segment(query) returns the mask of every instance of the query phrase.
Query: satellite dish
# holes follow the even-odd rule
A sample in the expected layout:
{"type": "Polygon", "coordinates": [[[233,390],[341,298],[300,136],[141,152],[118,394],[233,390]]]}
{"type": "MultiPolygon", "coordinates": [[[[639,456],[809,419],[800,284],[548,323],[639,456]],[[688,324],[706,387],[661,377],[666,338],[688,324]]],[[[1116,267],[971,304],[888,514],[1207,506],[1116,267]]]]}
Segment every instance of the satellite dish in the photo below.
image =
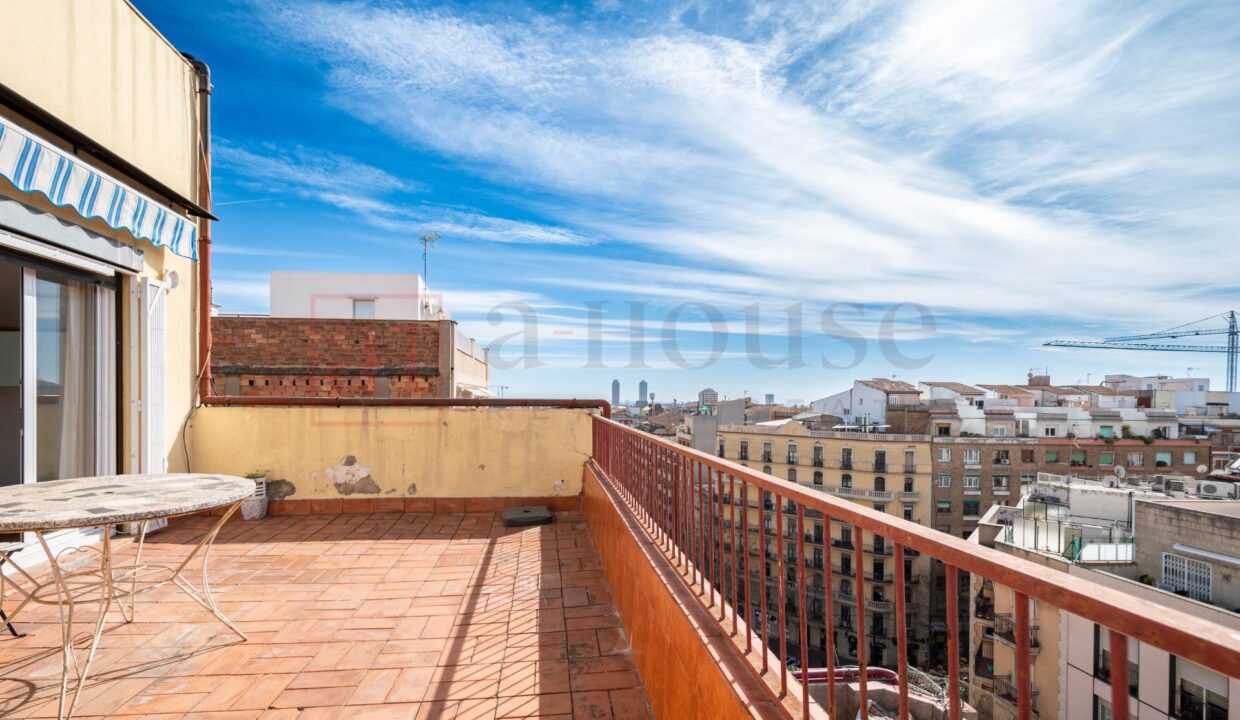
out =
{"type": "Polygon", "coordinates": [[[1209,469],[1206,465],[1202,464],[1197,466],[1196,471],[1199,474],[1206,474],[1209,469]]]}
{"type": "Polygon", "coordinates": [[[1126,469],[1123,465],[1118,465],[1113,468],[1114,473],[1117,477],[1121,479],[1125,477],[1127,473],[1126,469]]]}

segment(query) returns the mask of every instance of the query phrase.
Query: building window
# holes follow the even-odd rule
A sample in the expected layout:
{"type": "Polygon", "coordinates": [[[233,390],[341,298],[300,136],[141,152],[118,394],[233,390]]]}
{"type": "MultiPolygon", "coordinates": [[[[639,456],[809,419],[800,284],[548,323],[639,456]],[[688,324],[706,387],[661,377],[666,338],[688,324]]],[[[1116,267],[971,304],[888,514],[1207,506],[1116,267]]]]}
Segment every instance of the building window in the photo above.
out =
{"type": "Polygon", "coordinates": [[[1082,450],[1083,451],[1072,451],[1070,454],[1070,466],[1084,466],[1086,463],[1086,452],[1082,450]]]}
{"type": "Polygon", "coordinates": [[[950,436],[951,429],[950,425],[942,424],[936,425],[936,432],[937,436],[950,436]]]}
{"type": "Polygon", "coordinates": [[[1228,698],[1198,685],[1184,678],[1180,678],[1176,696],[1178,711],[1175,716],[1183,720],[1207,720],[1224,719],[1228,717],[1229,707],[1228,698]]]}
{"type": "Polygon", "coordinates": [[[903,513],[903,518],[907,521],[914,521],[914,505],[905,504],[902,509],[903,513]]]}
{"type": "Polygon", "coordinates": [[[885,492],[885,478],[881,476],[877,476],[874,480],[874,490],[880,492],[885,492]]]}
{"type": "Polygon", "coordinates": [[[963,500],[963,515],[970,517],[975,517],[980,515],[980,501],[976,500],[963,500]]]}
{"type": "Polygon", "coordinates": [[[980,450],[974,448],[964,449],[964,463],[966,466],[973,465],[973,466],[980,465],[980,450]]]}
{"type": "Polygon", "coordinates": [[[823,473],[820,471],[814,471],[813,476],[813,485],[818,486],[823,486],[823,473]]]}
{"type": "Polygon", "coordinates": [[[1212,567],[1206,563],[1170,553],[1163,553],[1162,588],[1204,602],[1212,602],[1212,567]]]}
{"type": "Polygon", "coordinates": [[[981,476],[977,474],[965,474],[963,477],[963,486],[966,492],[971,490],[976,491],[980,490],[980,484],[981,476]]]}
{"type": "Polygon", "coordinates": [[[1099,435],[1104,438],[1114,438],[1114,430],[1113,426],[1100,426],[1099,431],[1099,435]]]}
{"type": "Polygon", "coordinates": [[[847,447],[841,449],[841,469],[847,470],[852,469],[852,449],[847,447]]]}
{"type": "Polygon", "coordinates": [[[993,457],[993,465],[1008,466],[1011,464],[1010,455],[1010,450],[1004,449],[994,450],[993,457]]]}
{"type": "Polygon", "coordinates": [[[746,440],[741,440],[739,443],[739,447],[738,458],[741,460],[749,460],[749,442],[746,440]]]}
{"type": "MultiPolygon", "coordinates": [[[[1109,648],[1109,631],[1095,624],[1094,639],[1094,676],[1109,684],[1112,660],[1109,648]]],[[[1135,642],[1130,642],[1130,657],[1128,664],[1128,680],[1130,695],[1137,698],[1139,685],[1139,665],[1130,658],[1138,652],[1135,642]]]]}
{"type": "Polygon", "coordinates": [[[938,448],[938,462],[951,462],[951,452],[950,448],[938,448]]]}
{"type": "Polygon", "coordinates": [[[1008,433],[1008,429],[1006,425],[998,425],[993,428],[993,435],[996,437],[1007,437],[1008,433]]]}
{"type": "Polygon", "coordinates": [[[907,493],[915,491],[915,480],[911,477],[906,477],[904,480],[904,489],[903,491],[907,493]]]}
{"type": "Polygon", "coordinates": [[[1057,428],[1053,427],[1045,427],[1044,430],[1044,435],[1047,437],[1053,437],[1057,436],[1057,428]]]}
{"type": "MultiPolygon", "coordinates": [[[[884,503],[874,503],[874,509],[878,512],[886,512],[884,503]]],[[[875,547],[878,548],[880,538],[876,537],[875,540],[875,547]]]]}
{"type": "Polygon", "coordinates": [[[1197,453],[1194,451],[1185,451],[1183,454],[1183,464],[1187,465],[1191,465],[1197,463],[1197,453]]]}
{"type": "Polygon", "coordinates": [[[718,455],[721,459],[725,457],[726,440],[721,436],[718,440],[718,455]]]}
{"type": "Polygon", "coordinates": [[[841,476],[841,488],[852,488],[852,480],[851,475],[846,473],[841,476]]]}
{"type": "Polygon", "coordinates": [[[1045,463],[1059,463],[1059,451],[1047,451],[1045,454],[1045,463]]]}
{"type": "Polygon", "coordinates": [[[937,483],[939,488],[948,488],[951,486],[951,482],[952,476],[949,474],[943,473],[938,475],[937,483]]]}
{"type": "Polygon", "coordinates": [[[354,299],[352,303],[353,319],[375,319],[376,315],[375,310],[376,301],[373,299],[354,299]]]}
{"type": "Polygon", "coordinates": [[[771,442],[764,442],[762,448],[762,461],[767,463],[772,462],[772,455],[773,451],[771,442]]]}
{"type": "Polygon", "coordinates": [[[1156,458],[1155,467],[1169,467],[1172,463],[1172,452],[1156,452],[1156,458]]]}
{"type": "Polygon", "coordinates": [[[873,470],[876,472],[881,472],[885,471],[887,466],[886,461],[886,450],[874,450],[873,470]]]}
{"type": "Polygon", "coordinates": [[[787,448],[787,464],[793,465],[798,464],[798,446],[794,443],[788,443],[787,448]]]}
{"type": "Polygon", "coordinates": [[[763,473],[767,474],[771,474],[771,466],[767,465],[766,465],[764,466],[763,467],[763,473]]]}
{"type": "Polygon", "coordinates": [[[1144,467],[1143,452],[1131,452],[1127,454],[1127,463],[1129,468],[1138,467],[1144,467]]]}
{"type": "Polygon", "coordinates": [[[797,472],[795,468],[788,468],[788,480],[793,483],[797,482],[797,472]]]}
{"type": "Polygon", "coordinates": [[[1031,463],[1035,462],[1035,453],[1033,449],[1021,449],[1021,463],[1031,463]]]}
{"type": "Polygon", "coordinates": [[[951,514],[951,500],[938,500],[936,504],[936,511],[941,514],[951,514]]]}
{"type": "Polygon", "coordinates": [[[994,492],[1009,492],[1010,479],[1008,475],[994,475],[992,478],[992,484],[994,492]]]}
{"type": "Polygon", "coordinates": [[[1099,466],[1113,466],[1115,459],[1115,452],[1103,452],[1098,455],[1099,466]]]}
{"type": "Polygon", "coordinates": [[[820,444],[814,444],[812,452],[812,463],[814,467],[824,467],[824,447],[820,444]]]}

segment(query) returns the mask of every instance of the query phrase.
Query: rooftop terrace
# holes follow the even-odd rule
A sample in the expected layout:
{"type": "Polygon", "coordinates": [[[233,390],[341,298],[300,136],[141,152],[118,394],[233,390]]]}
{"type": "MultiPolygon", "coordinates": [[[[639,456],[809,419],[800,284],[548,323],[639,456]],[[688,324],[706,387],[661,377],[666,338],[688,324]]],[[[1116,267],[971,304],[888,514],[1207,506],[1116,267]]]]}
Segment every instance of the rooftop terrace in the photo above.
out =
{"type": "MultiPolygon", "coordinates": [[[[851,602],[859,617],[874,609],[873,583],[894,584],[894,657],[905,657],[916,632],[905,609],[905,553],[937,558],[946,564],[948,638],[957,638],[958,569],[1012,589],[1017,716],[1033,717],[1029,636],[1031,601],[1045,602],[1108,628],[1118,657],[1131,637],[1231,677],[1240,677],[1240,632],[902,519],[628,428],[580,407],[498,407],[526,401],[437,401],[443,406],[315,403],[295,399],[250,406],[233,398],[192,416],[190,452],[195,471],[240,474],[255,467],[268,468],[273,518],[227,523],[211,555],[212,586],[222,609],[249,636],[245,643],[172,586],[139,597],[136,622],[110,621],[74,718],[129,717],[253,720],[558,716],[601,718],[742,717],[824,719],[847,698],[836,685],[867,673],[871,629],[856,625],[858,668],[812,668],[808,685],[787,661],[810,668],[807,609],[823,590],[799,570],[814,540],[797,531],[812,517],[851,526],[851,545],[862,548],[881,536],[892,557],[893,580],[872,578],[855,562],[851,602]],[[517,531],[498,523],[496,509],[531,502],[558,509],[556,524],[517,531]],[[757,513],[766,501],[784,509],[769,529],[757,513]],[[763,639],[751,619],[768,618],[763,639]]],[[[25,639],[0,638],[0,717],[55,717],[61,660],[56,610],[28,607],[17,620],[25,639]]],[[[144,561],[182,557],[209,518],[190,517],[149,538],[144,561]]],[[[947,642],[946,714],[960,718],[961,671],[972,655],[947,642]]],[[[897,704],[909,704],[908,666],[895,667],[897,704]]],[[[834,602],[822,603],[823,626],[833,628],[834,602]]],[[[92,621],[90,603],[78,603],[79,620],[92,621]]],[[[1115,690],[1111,700],[1122,713],[1128,696],[1115,690]]],[[[869,686],[860,683],[857,700],[864,706],[869,686]]]]}
{"type": "MultiPolygon", "coordinates": [[[[250,639],[242,643],[206,611],[169,585],[140,597],[137,622],[110,626],[103,636],[89,684],[74,716],[241,720],[543,717],[644,718],[652,716],[598,557],[582,514],[560,513],[554,525],[506,529],[494,513],[395,513],[288,516],[225,526],[210,560],[216,599],[250,639]]],[[[56,717],[61,662],[59,628],[52,606],[23,612],[19,625],[27,637],[0,641],[0,716],[10,718],[56,717]]],[[[192,518],[148,538],[145,552],[152,561],[184,556],[206,518],[192,518]]]]}

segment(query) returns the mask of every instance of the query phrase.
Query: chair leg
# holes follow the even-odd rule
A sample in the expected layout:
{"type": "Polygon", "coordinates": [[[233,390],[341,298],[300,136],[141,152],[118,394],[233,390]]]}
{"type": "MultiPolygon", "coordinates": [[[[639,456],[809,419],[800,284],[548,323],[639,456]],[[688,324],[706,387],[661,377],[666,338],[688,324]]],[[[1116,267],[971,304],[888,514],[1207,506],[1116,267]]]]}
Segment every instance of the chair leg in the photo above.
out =
{"type": "MultiPolygon", "coordinates": [[[[18,638],[25,637],[25,633],[20,633],[10,621],[2,608],[0,608],[0,622],[4,625],[14,638],[18,638]]],[[[2,572],[2,567],[9,559],[8,554],[0,553],[0,572],[2,572]]]]}

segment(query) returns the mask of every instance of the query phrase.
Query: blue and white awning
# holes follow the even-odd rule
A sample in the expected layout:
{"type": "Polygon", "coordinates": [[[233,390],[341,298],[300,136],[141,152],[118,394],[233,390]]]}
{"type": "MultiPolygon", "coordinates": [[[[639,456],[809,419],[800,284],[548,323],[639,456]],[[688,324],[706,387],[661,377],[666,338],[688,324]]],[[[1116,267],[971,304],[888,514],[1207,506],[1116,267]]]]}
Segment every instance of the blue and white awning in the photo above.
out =
{"type": "Polygon", "coordinates": [[[43,193],[54,205],[72,208],[84,218],[100,218],[112,228],[126,231],[159,247],[169,247],[176,255],[197,260],[197,226],[191,219],[170,209],[77,158],[68,154],[4,117],[0,117],[0,173],[22,191],[43,193]]]}

